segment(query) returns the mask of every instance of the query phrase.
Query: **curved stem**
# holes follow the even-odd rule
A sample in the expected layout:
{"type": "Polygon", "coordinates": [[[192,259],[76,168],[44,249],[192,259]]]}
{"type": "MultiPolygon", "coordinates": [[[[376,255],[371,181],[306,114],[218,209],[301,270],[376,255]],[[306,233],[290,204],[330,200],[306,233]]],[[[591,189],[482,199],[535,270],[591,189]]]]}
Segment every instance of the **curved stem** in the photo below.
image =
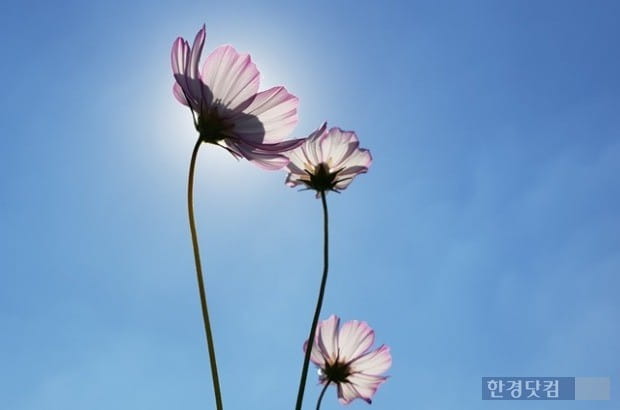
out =
{"type": "Polygon", "coordinates": [[[207,342],[214,391],[217,409],[222,410],[223,408],[216,362],[214,345],[207,306],[207,302],[200,257],[193,205],[193,191],[195,167],[198,152],[202,141],[199,139],[194,147],[190,163],[188,181],[188,189],[187,196],[189,220],[193,249],[198,284],[198,288],[200,296],[203,319],[207,342]]]}
{"type": "Polygon", "coordinates": [[[323,273],[316,307],[312,323],[308,340],[308,346],[306,350],[302,370],[296,405],[296,410],[301,410],[306,382],[309,364],[312,348],[314,344],[316,329],[320,315],[328,274],[328,214],[325,191],[321,191],[320,195],[322,203],[324,218],[324,264],[323,273]]]}
{"type": "Polygon", "coordinates": [[[330,381],[328,381],[325,385],[321,392],[317,402],[316,409],[316,410],[320,410],[320,406],[324,395],[330,383],[330,381]]]}

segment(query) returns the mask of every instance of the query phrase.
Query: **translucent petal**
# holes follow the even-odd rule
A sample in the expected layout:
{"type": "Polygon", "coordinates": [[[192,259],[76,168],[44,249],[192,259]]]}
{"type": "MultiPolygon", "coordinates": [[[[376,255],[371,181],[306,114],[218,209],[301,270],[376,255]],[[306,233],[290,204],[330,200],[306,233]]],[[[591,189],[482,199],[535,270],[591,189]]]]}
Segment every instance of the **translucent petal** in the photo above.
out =
{"type": "MultiPolygon", "coordinates": [[[[325,366],[325,361],[315,340],[311,354],[310,359],[313,363],[322,368],[323,367],[325,366]]],[[[308,344],[307,340],[304,344],[303,349],[304,353],[306,353],[308,344]]]]}
{"type": "Polygon", "coordinates": [[[180,85],[176,82],[175,82],[173,86],[173,94],[176,99],[182,104],[191,107],[186,98],[180,85]]]}
{"type": "Polygon", "coordinates": [[[203,48],[206,36],[206,29],[204,24],[203,26],[197,33],[189,55],[189,64],[185,72],[190,78],[195,79],[199,79],[199,60],[202,53],[203,48]]]}
{"type": "Polygon", "coordinates": [[[298,121],[297,106],[298,108],[298,98],[289,93],[284,87],[274,87],[265,91],[258,93],[248,106],[243,110],[243,114],[232,118],[235,123],[234,132],[241,138],[258,143],[275,143],[280,141],[291,133],[298,121]],[[252,118],[259,120],[254,122],[252,118]]]}
{"type": "Polygon", "coordinates": [[[237,142],[232,144],[234,144],[241,155],[245,158],[261,168],[268,170],[277,170],[286,166],[289,162],[288,158],[280,154],[272,152],[267,152],[248,145],[241,142],[237,142]]]}
{"type": "Polygon", "coordinates": [[[338,329],[340,320],[337,316],[333,315],[326,320],[319,323],[318,328],[318,344],[324,357],[331,363],[335,362],[338,356],[338,329]]]}
{"type": "Polygon", "coordinates": [[[369,349],[374,342],[374,332],[367,323],[354,320],[345,323],[340,330],[339,337],[340,357],[338,358],[342,361],[347,362],[358,357],[369,349]]]}
{"type": "Polygon", "coordinates": [[[372,157],[369,151],[365,149],[355,149],[346,155],[334,168],[345,168],[360,167],[367,168],[371,165],[372,161],[372,157]]]}
{"type": "Polygon", "coordinates": [[[376,392],[379,386],[387,380],[387,377],[376,376],[372,375],[367,375],[358,373],[350,375],[347,379],[352,384],[353,384],[356,390],[362,398],[370,402],[370,401],[376,392]]]}
{"type": "Polygon", "coordinates": [[[376,350],[367,353],[361,356],[350,363],[350,368],[352,372],[358,372],[370,375],[380,375],[389,369],[392,363],[392,360],[389,347],[385,346],[382,346],[376,350]]]}
{"type": "Polygon", "coordinates": [[[349,383],[338,383],[338,392],[339,402],[342,404],[348,404],[352,401],[357,398],[363,398],[356,389],[354,385],[349,383]]]}
{"type": "Polygon", "coordinates": [[[246,54],[240,54],[231,46],[219,46],[207,58],[203,66],[201,76],[203,82],[209,88],[213,95],[213,101],[230,110],[240,112],[250,104],[252,99],[258,91],[259,85],[259,73],[255,65],[251,60],[250,56],[246,54]]]}
{"type": "Polygon", "coordinates": [[[325,161],[334,169],[337,169],[342,160],[355,151],[360,145],[354,132],[348,131],[344,131],[339,128],[331,128],[328,133],[327,137],[321,141],[321,146],[325,161]]]}

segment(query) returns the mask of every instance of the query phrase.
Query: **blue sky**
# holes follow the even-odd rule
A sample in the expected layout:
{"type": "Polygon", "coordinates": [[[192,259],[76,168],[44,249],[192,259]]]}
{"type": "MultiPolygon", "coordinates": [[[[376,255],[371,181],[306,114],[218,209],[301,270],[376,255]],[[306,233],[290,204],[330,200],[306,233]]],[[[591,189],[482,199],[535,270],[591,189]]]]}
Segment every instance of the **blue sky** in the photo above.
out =
{"type": "MultiPolygon", "coordinates": [[[[620,221],[620,54],[618,50],[620,4],[612,1],[396,2],[237,2],[65,1],[58,3],[7,0],[2,3],[3,91],[0,95],[2,147],[0,155],[0,408],[9,410],[188,409],[214,408],[184,203],[188,160],[196,136],[187,110],[173,99],[169,52],[176,36],[192,38],[203,22],[207,24],[207,52],[226,42],[252,55],[262,75],[262,88],[282,84],[300,98],[300,121],[293,136],[305,136],[323,121],[355,131],[376,159],[371,169],[340,195],[328,195],[331,218],[331,269],[323,315],[365,320],[377,331],[377,342],[391,345],[394,364],[371,409],[493,409],[507,406],[480,400],[480,376],[611,376],[611,402],[563,402],[562,409],[616,409],[620,361],[619,243],[620,221]]],[[[284,187],[284,172],[264,172],[210,146],[201,151],[197,174],[196,209],[226,409],[293,408],[302,358],[301,347],[307,333],[321,271],[321,207],[312,194],[284,187]]],[[[508,408],[558,409],[557,403],[518,402],[508,408]]],[[[304,408],[312,408],[319,391],[311,375],[304,408]]],[[[331,390],[322,409],[340,409],[331,390]]],[[[350,409],[367,408],[364,402],[355,402],[350,409]]]]}

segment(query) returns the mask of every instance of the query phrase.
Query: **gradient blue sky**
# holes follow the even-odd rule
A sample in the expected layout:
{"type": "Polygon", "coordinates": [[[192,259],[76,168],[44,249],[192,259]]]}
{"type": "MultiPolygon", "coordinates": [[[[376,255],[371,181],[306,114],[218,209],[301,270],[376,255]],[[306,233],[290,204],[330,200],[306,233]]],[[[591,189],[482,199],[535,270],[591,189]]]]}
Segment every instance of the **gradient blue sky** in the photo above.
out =
{"type": "MultiPolygon", "coordinates": [[[[204,21],[207,25],[207,52],[225,42],[251,54],[262,73],[263,88],[281,83],[300,98],[300,122],[293,135],[304,136],[323,121],[356,131],[375,159],[372,169],[341,195],[330,195],[332,258],[324,314],[368,321],[377,332],[377,342],[391,345],[394,359],[390,380],[379,390],[371,409],[617,409],[620,372],[620,238],[620,50],[620,2],[548,1],[399,2],[323,1],[312,2],[30,1],[4,0],[1,5],[2,63],[0,183],[0,408],[8,410],[214,409],[187,222],[185,198],[187,164],[196,135],[187,110],[173,99],[169,51],[178,34],[191,39],[204,21]],[[611,376],[613,400],[606,402],[483,402],[480,398],[480,376],[611,376]]],[[[285,188],[283,172],[265,172],[209,146],[200,153],[196,191],[199,228],[226,409],[292,409],[302,360],[301,347],[307,333],[321,269],[321,209],[311,193],[285,188]]],[[[312,409],[319,391],[312,375],[305,408],[312,409]]],[[[331,390],[322,409],[341,409],[331,390]]],[[[350,409],[367,409],[365,402],[355,402],[350,409]]]]}

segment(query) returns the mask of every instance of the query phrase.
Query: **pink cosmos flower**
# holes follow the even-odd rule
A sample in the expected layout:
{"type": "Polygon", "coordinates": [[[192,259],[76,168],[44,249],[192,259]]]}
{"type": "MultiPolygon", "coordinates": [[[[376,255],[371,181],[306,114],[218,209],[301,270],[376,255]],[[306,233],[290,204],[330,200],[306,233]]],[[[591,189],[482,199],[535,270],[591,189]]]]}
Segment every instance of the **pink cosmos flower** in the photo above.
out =
{"type": "Polygon", "coordinates": [[[308,188],[316,190],[318,194],[325,191],[339,191],[345,189],[352,181],[354,177],[367,171],[372,162],[372,156],[368,150],[359,148],[359,142],[355,132],[342,130],[336,127],[327,130],[327,124],[323,123],[321,127],[308,136],[303,144],[295,149],[286,153],[290,161],[287,166],[289,173],[286,180],[286,184],[292,187],[302,184],[308,188]]]}
{"type": "Polygon", "coordinates": [[[195,125],[202,141],[222,146],[237,158],[243,157],[266,169],[279,169],[286,165],[289,160],[280,153],[302,144],[303,140],[282,141],[292,130],[298,121],[297,109],[299,100],[280,85],[259,93],[259,72],[248,54],[241,54],[229,45],[219,47],[209,55],[200,70],[199,63],[206,36],[206,30],[204,24],[197,34],[191,49],[188,42],[180,37],[175,40],[171,51],[172,68],[175,80],[173,92],[177,100],[191,109],[195,125]]]}
{"type": "MultiPolygon", "coordinates": [[[[337,393],[339,400],[342,404],[347,404],[359,397],[369,403],[380,385],[386,381],[388,377],[380,375],[390,368],[392,361],[389,347],[383,345],[374,350],[370,350],[374,340],[374,332],[367,323],[355,320],[347,322],[339,329],[340,318],[332,314],[327,320],[318,323],[317,332],[311,353],[311,361],[319,367],[319,380],[321,384],[332,383],[337,384],[337,393]]],[[[304,353],[307,349],[308,341],[304,345],[304,353]]]]}

